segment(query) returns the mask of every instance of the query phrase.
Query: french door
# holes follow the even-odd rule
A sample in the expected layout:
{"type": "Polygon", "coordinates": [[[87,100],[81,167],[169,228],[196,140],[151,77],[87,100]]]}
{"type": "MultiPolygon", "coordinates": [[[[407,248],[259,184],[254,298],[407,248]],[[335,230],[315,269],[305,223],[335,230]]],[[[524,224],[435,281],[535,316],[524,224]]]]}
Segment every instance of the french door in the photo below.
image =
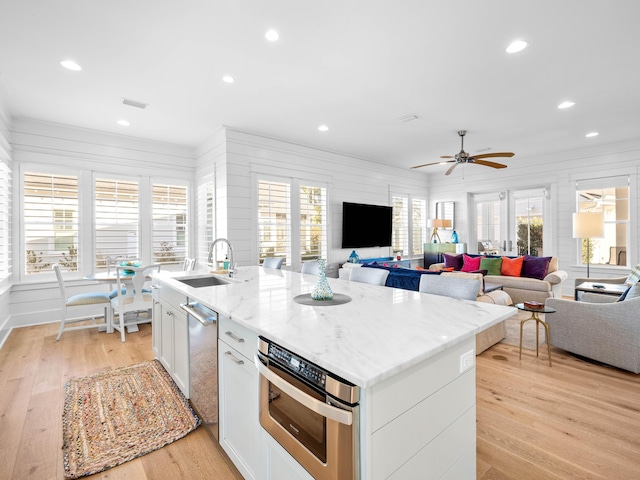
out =
{"type": "Polygon", "coordinates": [[[545,252],[544,243],[549,244],[550,230],[544,228],[544,220],[549,217],[547,197],[548,190],[543,188],[475,194],[471,196],[474,232],[470,237],[476,239],[476,245],[469,245],[469,251],[473,252],[475,246],[478,253],[513,256],[520,255],[543,256],[545,252]]]}

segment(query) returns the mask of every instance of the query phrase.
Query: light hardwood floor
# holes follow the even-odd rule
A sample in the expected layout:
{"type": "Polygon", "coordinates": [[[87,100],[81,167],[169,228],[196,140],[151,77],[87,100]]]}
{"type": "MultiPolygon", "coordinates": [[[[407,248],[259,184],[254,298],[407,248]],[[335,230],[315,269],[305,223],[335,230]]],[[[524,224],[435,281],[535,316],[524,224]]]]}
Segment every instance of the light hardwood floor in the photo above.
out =
{"type": "MultiPolygon", "coordinates": [[[[640,376],[580,360],[556,349],[552,349],[553,367],[549,367],[543,350],[538,360],[532,351],[524,351],[522,361],[518,361],[518,348],[499,343],[477,357],[477,478],[481,480],[640,479],[640,376]]],[[[139,333],[128,335],[126,344],[121,343],[118,336],[88,330],[65,333],[59,342],[55,342],[57,324],[14,329],[0,352],[0,479],[63,479],[61,442],[62,436],[61,414],[64,397],[63,386],[67,379],[152,359],[150,325],[142,325],[139,333]]],[[[97,479],[172,480],[181,479],[237,479],[241,477],[203,429],[199,428],[184,438],[157,451],[91,477],[97,479]]]]}

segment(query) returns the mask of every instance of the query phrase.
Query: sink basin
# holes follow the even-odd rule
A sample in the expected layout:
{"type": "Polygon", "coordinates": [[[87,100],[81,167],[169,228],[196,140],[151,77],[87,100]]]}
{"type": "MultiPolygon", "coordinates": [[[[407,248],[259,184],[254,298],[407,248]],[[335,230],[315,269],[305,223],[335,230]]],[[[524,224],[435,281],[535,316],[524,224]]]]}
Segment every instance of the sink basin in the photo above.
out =
{"type": "Polygon", "coordinates": [[[178,278],[175,279],[185,284],[195,288],[207,287],[211,286],[226,285],[231,283],[231,281],[223,279],[219,277],[211,275],[196,277],[178,278]]]}

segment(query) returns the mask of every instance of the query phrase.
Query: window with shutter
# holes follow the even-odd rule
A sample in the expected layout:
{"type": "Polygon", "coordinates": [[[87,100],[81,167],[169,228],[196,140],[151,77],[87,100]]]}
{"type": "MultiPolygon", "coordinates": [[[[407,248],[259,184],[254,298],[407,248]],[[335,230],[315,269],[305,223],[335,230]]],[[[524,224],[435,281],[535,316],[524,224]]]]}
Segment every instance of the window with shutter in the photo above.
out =
{"type": "Polygon", "coordinates": [[[214,241],[215,229],[215,186],[213,173],[197,180],[197,198],[196,205],[197,227],[197,254],[198,264],[202,265],[206,265],[209,245],[214,241]]]}
{"type": "Polygon", "coordinates": [[[153,262],[167,265],[183,263],[188,251],[188,189],[184,186],[161,184],[153,184],[152,190],[153,242],[153,262]]]}
{"type": "Polygon", "coordinates": [[[9,167],[4,161],[0,160],[0,281],[8,278],[10,274],[10,235],[11,230],[10,203],[10,183],[11,173],[9,167]]]}
{"type": "Polygon", "coordinates": [[[139,244],[138,240],[139,226],[139,187],[137,182],[97,178],[95,184],[95,231],[96,269],[106,268],[106,257],[139,258],[139,244]]]}
{"type": "Polygon", "coordinates": [[[291,264],[291,207],[290,184],[288,183],[258,180],[258,238],[259,260],[261,265],[266,257],[285,257],[285,264],[291,264]]]}
{"type": "Polygon", "coordinates": [[[23,193],[25,275],[36,275],[42,273],[50,273],[51,265],[58,262],[66,271],[77,271],[78,241],[78,177],[32,172],[26,172],[24,176],[23,193]]]}
{"type": "Polygon", "coordinates": [[[300,235],[299,239],[300,245],[300,258],[302,262],[322,258],[327,258],[327,209],[326,188],[306,185],[300,186],[300,204],[299,208],[300,212],[300,235]]]}
{"type": "Polygon", "coordinates": [[[408,243],[409,239],[409,222],[408,197],[406,196],[393,195],[392,198],[393,215],[392,226],[392,249],[394,254],[405,255],[409,254],[409,247],[408,243]]]}
{"type": "Polygon", "coordinates": [[[426,241],[427,237],[427,208],[425,199],[412,198],[411,201],[412,208],[411,215],[411,221],[412,243],[411,250],[413,255],[423,255],[424,248],[423,245],[426,241]]]}

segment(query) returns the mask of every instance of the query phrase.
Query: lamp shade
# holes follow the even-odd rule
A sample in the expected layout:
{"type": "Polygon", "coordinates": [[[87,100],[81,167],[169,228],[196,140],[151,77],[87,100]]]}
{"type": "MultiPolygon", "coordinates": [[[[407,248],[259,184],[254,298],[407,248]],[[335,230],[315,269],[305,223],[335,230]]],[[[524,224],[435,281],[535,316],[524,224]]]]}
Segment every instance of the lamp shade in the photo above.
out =
{"type": "Polygon", "coordinates": [[[577,212],[573,214],[573,238],[600,238],[604,237],[604,222],[602,213],[594,212],[577,212]]]}
{"type": "Polygon", "coordinates": [[[443,228],[447,228],[451,227],[452,223],[450,219],[432,219],[428,220],[428,227],[443,228]]]}

